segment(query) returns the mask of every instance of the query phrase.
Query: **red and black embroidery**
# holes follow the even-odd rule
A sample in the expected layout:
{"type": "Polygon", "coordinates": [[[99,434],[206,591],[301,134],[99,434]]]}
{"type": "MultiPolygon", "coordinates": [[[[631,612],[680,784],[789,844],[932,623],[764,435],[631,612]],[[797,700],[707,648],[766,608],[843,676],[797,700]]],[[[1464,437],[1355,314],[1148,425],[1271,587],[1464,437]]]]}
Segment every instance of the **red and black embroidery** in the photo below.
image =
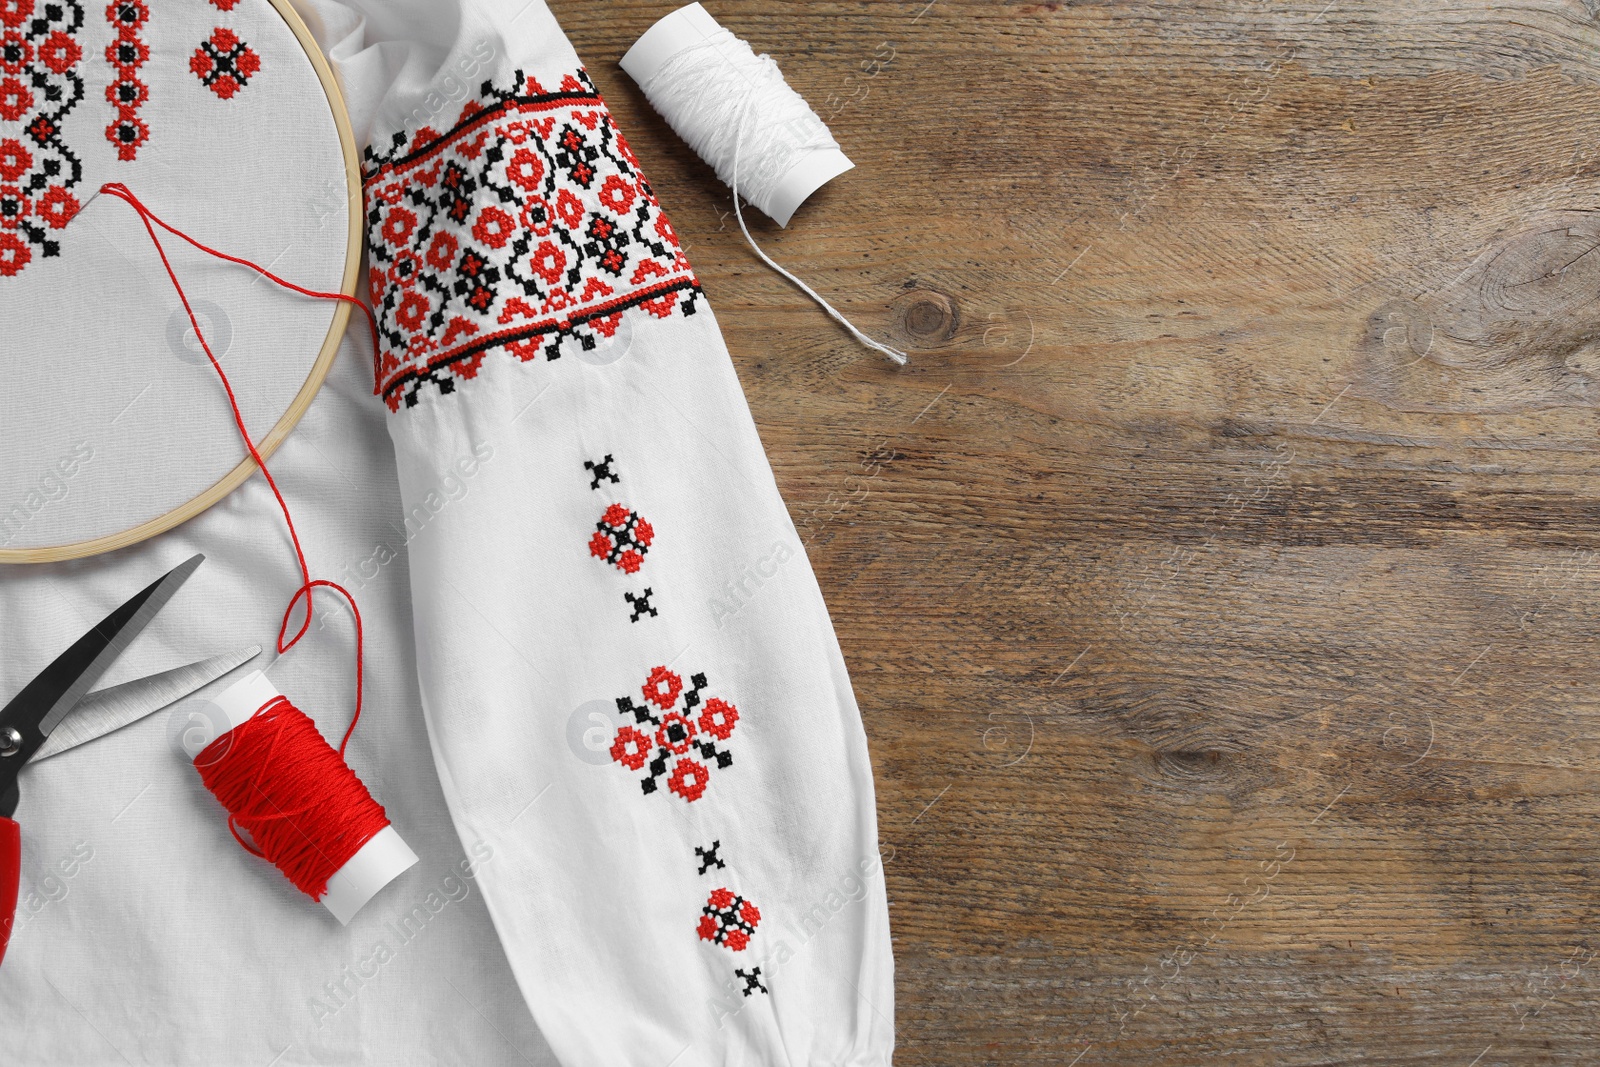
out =
{"type": "Polygon", "coordinates": [[[732,764],[732,754],[724,747],[740,717],[735,705],[713,697],[701,707],[702,695],[708,684],[704,673],[691,676],[689,689],[685,690],[682,677],[664,666],[655,667],[641,688],[645,703],[639,706],[627,695],[616,700],[619,713],[634,720],[617,731],[610,753],[614,761],[633,771],[647,771],[640,784],[646,795],[658,791],[660,777],[667,776],[668,789],[690,803],[700,798],[708,785],[712,766],[723,770],[732,764]]]}
{"type": "Polygon", "coordinates": [[[104,14],[117,36],[105,49],[105,59],[117,76],[104,91],[107,101],[115,110],[117,118],[105,128],[105,137],[116,147],[119,159],[126,161],[135,159],[139,149],[149,138],[149,126],[138,116],[149,95],[148,87],[140,78],[137,71],[149,60],[149,46],[139,35],[149,17],[148,7],[142,0],[112,0],[104,14]]]}
{"type": "Polygon", "coordinates": [[[700,286],[639,164],[587,74],[579,69],[552,92],[518,70],[509,90],[484,83],[481,100],[468,102],[453,126],[442,132],[427,127],[396,133],[386,153],[367,149],[365,183],[371,256],[370,295],[383,337],[375,387],[392,410],[414,405],[425,382],[451,394],[458,380],[475,378],[488,352],[502,351],[523,361],[559,359],[562,340],[575,339],[586,351],[615,334],[624,314],[638,308],[657,318],[694,313],[700,286]]]}
{"type": "Polygon", "coordinates": [[[637,573],[654,540],[654,530],[650,523],[623,505],[614,503],[608,507],[596,524],[596,531],[590,538],[588,547],[590,554],[628,574],[637,573]]]}
{"type": "Polygon", "coordinates": [[[756,966],[748,973],[741,969],[736,969],[734,973],[746,983],[742,992],[745,997],[752,996],[755,992],[768,993],[768,989],[760,982],[761,968],[756,966]]]}
{"type": "Polygon", "coordinates": [[[64,117],[84,98],[83,79],[76,69],[83,53],[76,37],[85,21],[81,0],[0,0],[0,277],[16,276],[30,263],[35,247],[43,257],[58,256],[61,247],[52,234],[64,228],[81,205],[70,191],[82,179],[82,163],[61,138],[64,117]]]}
{"type": "Polygon", "coordinates": [[[704,908],[697,929],[699,938],[735,951],[742,951],[747,947],[759,924],[761,916],[759,910],[753,903],[725,888],[719,888],[712,891],[704,908]]]}
{"type": "Polygon", "coordinates": [[[229,100],[261,70],[260,56],[227,27],[217,27],[208,39],[200,44],[190,57],[190,68],[203,84],[221,99],[229,100]]]}

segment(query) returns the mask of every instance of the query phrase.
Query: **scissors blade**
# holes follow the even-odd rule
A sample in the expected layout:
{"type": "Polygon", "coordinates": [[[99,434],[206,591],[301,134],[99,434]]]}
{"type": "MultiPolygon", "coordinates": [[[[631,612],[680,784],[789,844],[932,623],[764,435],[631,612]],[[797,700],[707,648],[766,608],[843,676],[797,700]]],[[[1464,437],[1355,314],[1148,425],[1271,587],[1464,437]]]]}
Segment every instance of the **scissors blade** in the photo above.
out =
{"type": "Polygon", "coordinates": [[[0,768],[0,785],[15,777],[15,768],[26,762],[66,714],[73,709],[108,666],[160,611],[205,558],[198,554],[163,576],[116,609],[41,672],[0,713],[0,735],[14,729],[21,738],[20,744],[0,768]]]}
{"type": "Polygon", "coordinates": [[[29,762],[37,762],[101,737],[133,723],[184,698],[256,657],[262,651],[256,644],[86,695],[49,736],[29,762]]]}

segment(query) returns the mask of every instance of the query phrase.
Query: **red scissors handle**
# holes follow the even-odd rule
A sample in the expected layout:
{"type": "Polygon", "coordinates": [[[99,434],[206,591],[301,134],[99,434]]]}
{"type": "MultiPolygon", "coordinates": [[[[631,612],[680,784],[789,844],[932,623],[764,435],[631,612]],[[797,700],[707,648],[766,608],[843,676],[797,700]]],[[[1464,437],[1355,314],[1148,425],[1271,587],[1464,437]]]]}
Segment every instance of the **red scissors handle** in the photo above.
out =
{"type": "Polygon", "coordinates": [[[0,817],[0,962],[3,960],[13,927],[18,897],[21,852],[20,829],[19,824],[8,818],[0,817]]]}

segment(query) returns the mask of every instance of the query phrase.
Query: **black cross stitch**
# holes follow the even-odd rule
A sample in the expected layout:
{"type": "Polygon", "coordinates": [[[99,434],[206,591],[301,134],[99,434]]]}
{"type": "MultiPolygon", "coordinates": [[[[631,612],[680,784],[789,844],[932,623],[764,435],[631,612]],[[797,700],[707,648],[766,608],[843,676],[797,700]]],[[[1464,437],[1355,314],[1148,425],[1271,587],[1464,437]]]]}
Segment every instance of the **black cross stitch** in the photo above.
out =
{"type": "Polygon", "coordinates": [[[736,969],[735,974],[745,980],[746,986],[742,992],[745,997],[749,997],[758,990],[763,993],[768,993],[767,989],[759,980],[761,969],[756,967],[748,974],[741,969],[736,969]]]}
{"type": "Polygon", "coordinates": [[[625,598],[632,606],[633,612],[629,622],[637,622],[645,612],[654,617],[658,615],[657,609],[650,604],[650,598],[653,594],[653,588],[646,587],[641,595],[637,596],[630,592],[624,593],[625,598]]]}
{"type": "Polygon", "coordinates": [[[586,460],[583,466],[593,474],[591,489],[599,489],[602,480],[608,480],[612,483],[617,483],[621,480],[611,469],[614,459],[613,455],[607,454],[601,462],[595,462],[586,460]]]}
{"type": "Polygon", "coordinates": [[[718,856],[718,851],[720,847],[720,840],[715,840],[708,850],[696,845],[695,851],[702,862],[698,873],[703,876],[713,864],[718,868],[724,868],[725,864],[718,856]]]}

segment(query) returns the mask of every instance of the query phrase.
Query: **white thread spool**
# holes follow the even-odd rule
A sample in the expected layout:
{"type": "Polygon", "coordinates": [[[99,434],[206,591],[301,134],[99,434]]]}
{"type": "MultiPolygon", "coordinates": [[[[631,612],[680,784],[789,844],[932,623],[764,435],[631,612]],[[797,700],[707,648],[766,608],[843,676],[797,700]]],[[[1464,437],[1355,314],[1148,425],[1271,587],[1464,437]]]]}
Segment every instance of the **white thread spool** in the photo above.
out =
{"type": "Polygon", "coordinates": [[[658,20],[630,49],[619,64],[639,84],[655,109],[730,188],[739,188],[750,202],[784,228],[800,205],[818,188],[854,166],[834,140],[825,123],[785,81],[776,63],[768,55],[755,55],[750,46],[723,27],[698,3],[691,3],[658,20]]]}
{"type": "Polygon", "coordinates": [[[751,237],[740,207],[741,194],[784,228],[802,203],[821,186],[854,166],[833,138],[825,123],[786,82],[771,56],[759,55],[720,24],[697,2],[661,17],[633,46],[619,62],[674,131],[705,160],[732,191],[735,213],[748,244],[766,264],[797,286],[864,345],[903,365],[907,354],[867,336],[806,283],[771,259],[751,237]]]}

